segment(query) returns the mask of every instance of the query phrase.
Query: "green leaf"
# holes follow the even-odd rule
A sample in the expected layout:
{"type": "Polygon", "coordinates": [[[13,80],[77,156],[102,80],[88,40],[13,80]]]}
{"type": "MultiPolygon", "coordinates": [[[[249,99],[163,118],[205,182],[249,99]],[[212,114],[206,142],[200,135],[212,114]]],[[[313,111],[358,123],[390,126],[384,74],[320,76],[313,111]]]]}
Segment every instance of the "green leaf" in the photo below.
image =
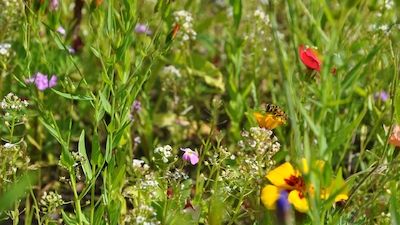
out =
{"type": "Polygon", "coordinates": [[[64,147],[62,147],[62,153],[61,151],[60,161],[59,163],[69,171],[72,171],[73,167],[73,166],[75,162],[72,155],[70,151],[64,147]]]}
{"type": "Polygon", "coordinates": [[[78,223],[74,217],[70,216],[63,211],[65,210],[62,210],[62,214],[63,222],[67,224],[68,225],[74,225],[78,224],[78,223]]]}
{"type": "Polygon", "coordinates": [[[392,224],[400,224],[400,216],[399,207],[400,207],[399,203],[400,199],[399,200],[398,195],[397,186],[395,182],[392,182],[391,185],[390,205],[390,210],[391,220],[392,224]]]}
{"type": "Polygon", "coordinates": [[[77,100],[88,101],[92,101],[93,99],[92,97],[88,96],[77,95],[73,95],[68,93],[61,92],[57,90],[53,89],[51,89],[53,92],[67,99],[77,100]]]}
{"type": "Polygon", "coordinates": [[[240,0],[230,0],[230,3],[233,9],[234,24],[236,28],[237,29],[238,29],[240,22],[242,14],[242,1],[240,0]]]}
{"type": "Polygon", "coordinates": [[[106,162],[109,162],[111,160],[112,152],[112,143],[111,138],[108,134],[106,144],[106,151],[105,156],[106,162]]]}
{"type": "Polygon", "coordinates": [[[36,174],[32,172],[28,173],[26,173],[23,175],[17,178],[16,181],[9,186],[6,191],[0,194],[0,212],[11,209],[11,208],[15,202],[23,197],[29,189],[31,189],[33,184],[37,178],[36,174]]]}
{"type": "Polygon", "coordinates": [[[53,126],[46,122],[43,118],[39,118],[39,120],[46,128],[55,139],[61,144],[62,150],[59,163],[68,170],[71,171],[73,168],[74,160],[71,153],[68,148],[68,146],[63,139],[57,128],[53,126]]]}
{"type": "Polygon", "coordinates": [[[92,46],[90,46],[90,48],[92,52],[97,58],[101,59],[102,57],[99,51],[97,50],[92,46]]]}
{"type": "Polygon", "coordinates": [[[82,168],[84,173],[86,177],[86,180],[87,182],[92,179],[93,176],[90,163],[89,162],[86,151],[85,142],[85,132],[86,131],[82,130],[79,141],[78,147],[78,151],[84,158],[85,159],[83,163],[82,161],[82,168]]]}
{"type": "Polygon", "coordinates": [[[97,132],[94,132],[92,142],[91,162],[97,164],[95,165],[100,166],[102,162],[102,158],[103,158],[100,147],[100,142],[99,137],[97,132]]]}
{"type": "Polygon", "coordinates": [[[225,86],[222,73],[219,70],[219,69],[214,66],[211,62],[200,59],[197,57],[195,57],[196,61],[198,61],[196,65],[195,64],[196,68],[191,68],[187,67],[188,72],[203,79],[206,84],[212,87],[218,88],[221,92],[225,92],[225,86]]]}
{"type": "Polygon", "coordinates": [[[111,114],[111,105],[107,99],[104,93],[103,92],[99,92],[100,97],[100,101],[102,106],[107,113],[111,114]]]}
{"type": "Polygon", "coordinates": [[[104,219],[103,217],[105,208],[103,204],[100,204],[95,211],[94,222],[93,220],[94,225],[101,225],[106,224],[104,219]]]}

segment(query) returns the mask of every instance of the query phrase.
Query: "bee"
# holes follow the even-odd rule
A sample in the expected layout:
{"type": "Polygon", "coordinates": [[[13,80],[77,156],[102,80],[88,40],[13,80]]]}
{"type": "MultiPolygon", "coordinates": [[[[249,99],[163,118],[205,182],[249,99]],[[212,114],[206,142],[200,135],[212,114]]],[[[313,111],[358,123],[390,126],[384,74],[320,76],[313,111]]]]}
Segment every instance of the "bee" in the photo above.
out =
{"type": "Polygon", "coordinates": [[[286,124],[287,120],[287,116],[283,110],[278,106],[273,104],[266,104],[265,108],[265,112],[254,112],[253,115],[255,117],[259,127],[264,128],[271,130],[281,125],[286,124]]]}

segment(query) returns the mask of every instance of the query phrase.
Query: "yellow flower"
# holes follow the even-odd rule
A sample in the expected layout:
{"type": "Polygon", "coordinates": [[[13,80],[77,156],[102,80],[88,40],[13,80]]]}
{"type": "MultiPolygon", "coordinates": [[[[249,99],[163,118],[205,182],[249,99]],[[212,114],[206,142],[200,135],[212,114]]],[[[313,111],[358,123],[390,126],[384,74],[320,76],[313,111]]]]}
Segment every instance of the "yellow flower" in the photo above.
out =
{"type": "Polygon", "coordinates": [[[305,183],[299,171],[294,169],[294,167],[288,162],[285,163],[270,171],[265,177],[274,185],[266,185],[263,189],[261,195],[261,199],[266,208],[271,209],[275,209],[276,202],[279,197],[280,190],[287,190],[289,193],[288,197],[288,201],[294,206],[297,211],[302,212],[308,212],[308,204],[305,195],[306,188],[305,183]]]}
{"type": "MultiPolygon", "coordinates": [[[[302,171],[301,172],[293,167],[289,162],[284,163],[266,174],[266,177],[273,185],[267,185],[262,189],[261,196],[261,200],[265,207],[269,209],[275,209],[277,200],[279,199],[281,191],[285,191],[288,192],[288,202],[293,205],[296,210],[305,214],[309,209],[307,197],[314,197],[314,187],[306,184],[302,175],[310,173],[306,159],[302,158],[301,162],[302,171]]],[[[336,178],[329,187],[321,190],[321,199],[328,199],[331,194],[340,190],[340,193],[336,193],[335,202],[346,201],[348,197],[344,187],[345,184],[340,171],[336,178]]],[[[314,164],[317,169],[323,170],[324,165],[324,161],[319,160],[314,164]]]]}
{"type": "Polygon", "coordinates": [[[254,112],[253,115],[258,123],[259,127],[265,128],[271,130],[281,125],[286,124],[287,117],[285,113],[277,106],[271,104],[267,104],[265,113],[258,112],[254,112]]]}
{"type": "Polygon", "coordinates": [[[339,170],[338,175],[337,173],[336,177],[329,186],[321,191],[321,199],[328,200],[331,196],[333,194],[335,195],[333,200],[334,200],[335,204],[336,202],[340,202],[348,200],[349,197],[347,191],[348,193],[348,190],[345,182],[343,179],[341,170],[339,170]]]}

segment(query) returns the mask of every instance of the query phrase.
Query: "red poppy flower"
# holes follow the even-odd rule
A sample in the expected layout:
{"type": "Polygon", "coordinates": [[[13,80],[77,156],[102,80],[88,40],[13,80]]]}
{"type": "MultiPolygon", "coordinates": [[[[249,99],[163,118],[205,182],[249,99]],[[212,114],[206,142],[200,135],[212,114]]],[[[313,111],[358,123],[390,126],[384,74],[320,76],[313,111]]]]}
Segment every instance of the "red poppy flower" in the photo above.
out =
{"type": "Polygon", "coordinates": [[[299,52],[300,58],[304,65],[308,67],[310,69],[315,70],[319,72],[321,68],[321,61],[318,57],[318,53],[314,50],[311,48],[304,48],[304,46],[302,44],[299,48],[299,52]]]}

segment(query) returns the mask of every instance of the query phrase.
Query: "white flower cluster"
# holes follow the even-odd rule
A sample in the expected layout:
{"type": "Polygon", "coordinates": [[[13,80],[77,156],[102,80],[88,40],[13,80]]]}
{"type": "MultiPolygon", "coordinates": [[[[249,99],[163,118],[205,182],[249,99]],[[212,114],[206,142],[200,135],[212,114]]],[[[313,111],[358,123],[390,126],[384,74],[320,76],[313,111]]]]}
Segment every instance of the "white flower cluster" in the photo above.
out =
{"type": "Polygon", "coordinates": [[[394,8],[395,6],[394,1],[392,0],[385,0],[384,3],[385,1],[384,7],[386,10],[390,10],[394,8]]]}
{"type": "Polygon", "coordinates": [[[51,213],[59,207],[64,204],[64,202],[61,195],[60,195],[52,191],[48,193],[46,192],[45,191],[40,201],[40,205],[42,206],[42,211],[46,213],[51,213]]]}
{"type": "Polygon", "coordinates": [[[193,18],[190,12],[183,10],[179,10],[181,11],[175,11],[173,14],[175,23],[179,25],[180,27],[179,33],[182,33],[183,35],[181,37],[183,41],[195,40],[197,35],[193,28],[193,18]]]}
{"type": "Polygon", "coordinates": [[[179,169],[175,169],[175,171],[171,172],[172,171],[167,171],[166,174],[166,179],[169,180],[176,180],[174,181],[181,180],[185,180],[189,178],[189,176],[183,171],[179,169]]]}
{"type": "Polygon", "coordinates": [[[181,73],[180,72],[175,66],[171,65],[167,66],[165,66],[162,71],[164,73],[162,74],[171,75],[175,75],[173,76],[178,78],[181,77],[181,73]]]}
{"type": "Polygon", "coordinates": [[[270,24],[270,20],[268,15],[266,14],[265,13],[262,9],[259,8],[255,10],[253,15],[254,15],[255,20],[260,23],[266,26],[269,26],[270,24]]]}
{"type": "Polygon", "coordinates": [[[157,214],[153,207],[148,205],[143,204],[129,211],[124,220],[124,224],[128,224],[147,225],[158,225],[162,223],[156,219],[157,214]]]}
{"type": "Polygon", "coordinates": [[[204,165],[208,166],[211,165],[216,165],[222,163],[227,159],[234,160],[236,159],[236,156],[231,152],[224,146],[221,146],[218,150],[217,152],[216,152],[206,160],[204,161],[204,165]]]}
{"type": "Polygon", "coordinates": [[[146,189],[153,190],[159,186],[159,185],[158,181],[154,178],[154,175],[150,174],[148,174],[144,176],[144,180],[140,183],[140,188],[146,190],[146,189]]]}
{"type": "Polygon", "coordinates": [[[267,161],[268,166],[273,166],[275,163],[273,157],[280,149],[280,144],[278,141],[276,136],[274,136],[272,131],[264,128],[257,127],[253,127],[248,131],[243,131],[241,135],[244,139],[238,143],[241,148],[255,153],[256,155],[262,158],[267,161]]]}
{"type": "MultiPolygon", "coordinates": [[[[19,144],[5,143],[4,145],[0,145],[0,161],[4,164],[0,169],[0,190],[2,187],[2,185],[12,182],[16,175],[18,171],[23,171],[27,169],[31,160],[27,154],[26,149],[19,144]]],[[[24,146],[26,145],[21,145],[24,146]]]]}
{"type": "Polygon", "coordinates": [[[149,170],[150,167],[142,160],[137,159],[133,159],[132,165],[135,170],[141,170],[145,171],[149,170]]]}
{"type": "Polygon", "coordinates": [[[0,2],[0,28],[6,35],[11,29],[15,28],[17,24],[20,20],[18,19],[21,17],[23,8],[22,1],[18,0],[3,0],[1,1],[0,2]]]}
{"type": "Polygon", "coordinates": [[[19,97],[12,93],[10,93],[5,96],[5,98],[1,101],[0,106],[0,108],[7,111],[9,110],[16,111],[20,111],[26,109],[27,106],[29,105],[27,101],[25,100],[21,100],[19,97]]]}
{"type": "MultiPolygon", "coordinates": [[[[166,146],[158,147],[154,150],[154,153],[159,155],[160,156],[163,163],[168,163],[170,158],[171,158],[173,154],[172,153],[172,147],[169,145],[164,145],[166,146]]],[[[153,159],[154,161],[154,156],[153,159]]]]}
{"type": "Polygon", "coordinates": [[[0,56],[8,57],[10,54],[10,52],[11,44],[7,43],[0,43],[0,56]]]}

